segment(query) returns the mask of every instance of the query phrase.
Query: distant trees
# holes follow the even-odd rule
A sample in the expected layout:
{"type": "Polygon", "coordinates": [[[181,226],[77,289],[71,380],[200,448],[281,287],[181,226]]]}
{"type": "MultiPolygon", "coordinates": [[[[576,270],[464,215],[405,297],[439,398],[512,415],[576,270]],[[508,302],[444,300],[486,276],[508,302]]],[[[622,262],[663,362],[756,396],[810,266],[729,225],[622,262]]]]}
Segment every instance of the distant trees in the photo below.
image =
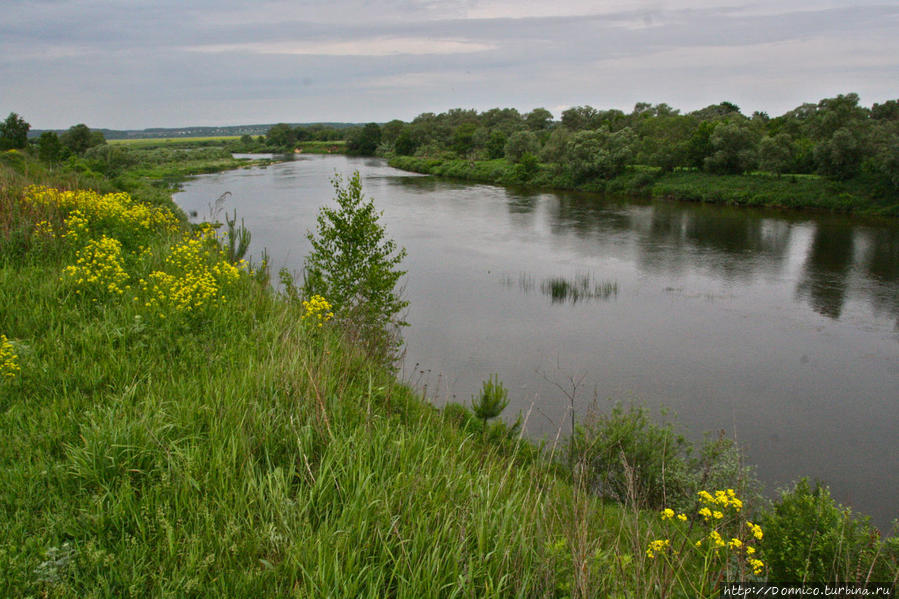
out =
{"type": "Polygon", "coordinates": [[[11,112],[5,120],[0,125],[0,150],[19,149],[25,148],[27,144],[27,135],[31,125],[16,113],[11,112]]]}
{"type": "Polygon", "coordinates": [[[734,122],[717,125],[712,132],[709,139],[711,154],[704,159],[704,168],[710,172],[720,174],[741,174],[754,168],[756,164],[756,142],[753,131],[745,124],[734,122]]]}
{"type": "Polygon", "coordinates": [[[536,134],[528,130],[514,132],[508,139],[504,148],[505,157],[512,163],[518,163],[526,153],[533,155],[539,153],[540,146],[536,134]]]}
{"type": "Polygon", "coordinates": [[[761,170],[780,175],[781,174],[790,171],[794,164],[794,155],[793,144],[791,136],[785,133],[780,133],[773,136],[766,136],[759,142],[758,149],[759,160],[758,165],[761,170]]]}
{"type": "Polygon", "coordinates": [[[830,138],[817,145],[814,155],[820,173],[838,180],[848,179],[858,174],[865,154],[864,143],[858,131],[854,131],[846,126],[836,130],[830,138]]]}
{"type": "Polygon", "coordinates": [[[536,108],[525,115],[524,120],[527,127],[530,131],[537,132],[543,131],[552,128],[553,117],[552,113],[544,108],[536,108]]]}
{"type": "Polygon", "coordinates": [[[565,166],[575,181],[583,181],[594,178],[610,178],[621,173],[633,157],[637,138],[632,129],[626,128],[613,133],[601,129],[574,133],[566,145],[565,158],[565,166]]]}
{"type": "Polygon", "coordinates": [[[381,127],[376,123],[369,123],[353,132],[347,139],[347,151],[352,154],[369,155],[374,155],[381,141],[381,127]]]}
{"type": "Polygon", "coordinates": [[[523,114],[512,108],[493,108],[480,113],[456,108],[443,113],[422,113],[410,122],[392,121],[390,135],[384,135],[378,151],[383,155],[413,155],[430,158],[455,156],[478,160],[504,158],[516,165],[515,177],[564,176],[578,182],[614,177],[632,164],[653,166],[669,172],[683,167],[715,174],[741,174],[758,170],[777,175],[789,173],[819,174],[836,180],[861,176],[876,177],[888,187],[893,189],[893,167],[899,134],[899,100],[891,100],[866,108],[859,105],[858,94],[850,93],[801,105],[776,118],[758,110],[747,117],[735,103],[724,101],[684,114],[669,105],[638,102],[629,114],[617,109],[600,110],[588,105],[566,108],[558,121],[543,107],[523,114]],[[526,155],[528,165],[518,168],[526,155]],[[550,168],[537,168],[540,162],[548,164],[550,168]]]}
{"type": "Polygon", "coordinates": [[[44,131],[39,137],[37,141],[38,154],[40,159],[51,164],[60,161],[64,156],[65,150],[57,134],[52,131],[44,131]]]}
{"type": "Polygon", "coordinates": [[[285,149],[293,150],[297,139],[296,132],[287,123],[278,123],[269,129],[266,135],[266,144],[270,146],[285,149]]]}
{"type": "Polygon", "coordinates": [[[89,148],[107,143],[101,131],[93,131],[83,123],[72,126],[58,137],[63,146],[70,152],[77,155],[83,155],[89,148]]]}

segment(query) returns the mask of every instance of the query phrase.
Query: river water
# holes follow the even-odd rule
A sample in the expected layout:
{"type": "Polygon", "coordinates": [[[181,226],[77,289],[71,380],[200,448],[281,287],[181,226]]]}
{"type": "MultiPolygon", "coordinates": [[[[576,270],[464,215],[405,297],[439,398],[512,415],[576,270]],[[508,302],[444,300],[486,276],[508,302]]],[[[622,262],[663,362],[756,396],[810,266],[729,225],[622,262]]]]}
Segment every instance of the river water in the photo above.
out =
{"type": "Polygon", "coordinates": [[[215,199],[230,191],[223,208],[236,212],[253,234],[252,255],[267,247],[274,268],[300,272],[319,206],[334,200],[330,177],[360,171],[364,192],[375,200],[389,235],[407,249],[405,295],[410,302],[403,374],[436,404],[470,400],[490,374],[497,373],[511,393],[506,416],[530,412],[526,431],[535,438],[570,432],[570,395],[579,418],[592,409],[609,409],[610,400],[643,404],[657,414],[664,407],[691,439],[722,430],[735,435],[771,491],[801,476],[827,481],[835,498],[872,517],[883,528],[899,513],[899,223],[606,197],[591,194],[535,192],[433,179],[392,169],[381,160],[328,156],[304,156],[289,162],[198,177],[185,184],[174,200],[197,220],[208,219],[215,199]]]}

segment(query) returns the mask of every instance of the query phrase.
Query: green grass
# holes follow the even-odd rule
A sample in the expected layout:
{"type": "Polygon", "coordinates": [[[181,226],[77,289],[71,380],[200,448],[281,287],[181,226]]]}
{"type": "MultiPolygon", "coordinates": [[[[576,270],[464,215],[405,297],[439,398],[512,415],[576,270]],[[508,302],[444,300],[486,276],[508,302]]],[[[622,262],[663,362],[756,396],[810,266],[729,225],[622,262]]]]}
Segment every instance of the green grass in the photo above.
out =
{"type": "MultiPolygon", "coordinates": [[[[515,443],[485,446],[480,436],[462,432],[382,368],[343,343],[339,330],[304,326],[301,308],[245,276],[223,305],[199,318],[155,317],[127,298],[77,298],[60,273],[74,259],[70,249],[41,250],[30,230],[22,234],[25,244],[12,244],[13,232],[49,215],[7,211],[0,241],[0,323],[17,351],[21,375],[0,384],[0,590],[0,596],[212,596],[247,597],[274,596],[550,596],[571,577],[545,554],[569,530],[593,526],[585,551],[607,534],[615,540],[620,511],[582,494],[575,500],[550,463],[516,457],[515,443]]],[[[160,267],[171,238],[161,235],[150,245],[160,267]]],[[[21,193],[9,185],[2,193],[4,208],[17,204],[21,193]]]]}

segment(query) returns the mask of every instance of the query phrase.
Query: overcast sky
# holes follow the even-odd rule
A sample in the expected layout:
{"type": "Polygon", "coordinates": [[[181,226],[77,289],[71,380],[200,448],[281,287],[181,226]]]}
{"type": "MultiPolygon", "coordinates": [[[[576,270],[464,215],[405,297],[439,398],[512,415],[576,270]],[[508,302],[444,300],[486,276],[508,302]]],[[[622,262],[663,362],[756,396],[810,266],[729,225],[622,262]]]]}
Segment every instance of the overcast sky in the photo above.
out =
{"type": "Polygon", "coordinates": [[[642,0],[331,0],[327,1],[135,0],[4,0],[0,34],[0,118],[14,110],[37,128],[66,128],[81,121],[92,127],[132,128],[289,122],[410,120],[422,112],[441,112],[454,107],[484,110],[494,107],[547,108],[558,118],[563,109],[577,105],[630,110],[636,101],[665,102],[684,111],[727,100],[738,104],[746,115],[758,109],[776,116],[802,103],[855,91],[865,105],[899,97],[899,1],[831,0],[642,0]]]}

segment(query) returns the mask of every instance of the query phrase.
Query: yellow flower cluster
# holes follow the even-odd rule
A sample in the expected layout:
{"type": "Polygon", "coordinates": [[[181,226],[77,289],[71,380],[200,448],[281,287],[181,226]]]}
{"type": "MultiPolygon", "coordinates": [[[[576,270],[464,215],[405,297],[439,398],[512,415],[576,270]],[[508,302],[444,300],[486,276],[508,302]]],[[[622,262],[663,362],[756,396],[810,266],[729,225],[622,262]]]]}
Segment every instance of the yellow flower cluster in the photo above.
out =
{"type": "Polygon", "coordinates": [[[89,233],[88,220],[80,210],[73,210],[64,221],[65,228],[66,232],[61,236],[75,246],[81,241],[86,240],[89,233]]]}
{"type": "Polygon", "coordinates": [[[653,560],[657,554],[663,553],[669,548],[671,544],[670,539],[660,539],[651,541],[646,551],[647,556],[653,560]]]}
{"type": "Polygon", "coordinates": [[[668,520],[672,519],[676,517],[679,521],[685,521],[688,519],[686,514],[682,513],[675,514],[674,510],[669,508],[665,508],[661,513],[661,518],[664,520],[668,520]]]}
{"type": "Polygon", "coordinates": [[[54,231],[52,225],[48,220],[42,220],[35,224],[34,231],[35,235],[42,237],[54,237],[54,231]]]}
{"type": "Polygon", "coordinates": [[[121,192],[102,195],[90,190],[65,191],[41,186],[32,186],[26,189],[24,202],[35,207],[53,208],[65,213],[79,212],[81,217],[93,222],[100,222],[113,226],[118,224],[133,229],[177,231],[179,221],[169,209],[161,207],[153,207],[133,201],[129,194],[121,192]]]}
{"type": "MultiPolygon", "coordinates": [[[[756,575],[761,574],[765,564],[755,556],[756,548],[748,544],[753,538],[758,541],[762,540],[763,532],[760,526],[751,522],[745,522],[749,535],[743,535],[744,529],[740,527],[740,534],[727,540],[721,534],[728,522],[725,518],[725,511],[741,512],[744,503],[737,497],[733,489],[718,490],[713,493],[704,490],[698,492],[699,500],[703,504],[697,512],[705,521],[710,523],[712,527],[709,533],[692,544],[697,549],[701,549],[705,545],[717,556],[723,548],[738,554],[743,553],[743,558],[756,575]]],[[[671,508],[665,508],[660,512],[662,520],[688,520],[686,514],[677,514],[671,508]]],[[[652,541],[647,548],[647,556],[653,557],[669,545],[661,545],[659,541],[652,541]]],[[[687,532],[682,530],[681,534],[685,536],[687,532]]]]}
{"type": "Polygon", "coordinates": [[[322,327],[323,323],[329,321],[333,316],[331,310],[332,306],[325,298],[319,295],[314,295],[308,300],[304,300],[302,304],[305,310],[302,320],[306,321],[308,319],[316,323],[318,327],[322,327]]]}
{"type": "Polygon", "coordinates": [[[128,279],[128,275],[123,266],[122,257],[122,245],[118,240],[104,235],[98,240],[91,240],[76,254],[76,264],[65,267],[63,272],[64,276],[73,281],[80,288],[75,291],[80,294],[82,289],[90,289],[96,291],[121,295],[124,291],[123,285],[128,279]]]}
{"type": "Polygon", "coordinates": [[[733,488],[725,490],[716,490],[714,496],[708,492],[704,490],[698,492],[701,501],[707,505],[718,506],[725,508],[731,507],[738,512],[742,509],[743,505],[742,501],[737,497],[733,488]]]}
{"type": "Polygon", "coordinates": [[[173,248],[165,261],[165,271],[153,271],[146,279],[141,279],[140,284],[146,296],[145,307],[158,310],[162,316],[169,309],[181,312],[195,312],[219,300],[224,301],[221,291],[238,280],[240,276],[240,270],[226,261],[218,259],[210,266],[211,259],[215,254],[209,249],[207,237],[203,234],[187,238],[173,248]]]}
{"type": "Polygon", "coordinates": [[[0,380],[9,379],[14,378],[20,370],[18,363],[18,357],[12,344],[4,334],[0,334],[0,380]]]}

